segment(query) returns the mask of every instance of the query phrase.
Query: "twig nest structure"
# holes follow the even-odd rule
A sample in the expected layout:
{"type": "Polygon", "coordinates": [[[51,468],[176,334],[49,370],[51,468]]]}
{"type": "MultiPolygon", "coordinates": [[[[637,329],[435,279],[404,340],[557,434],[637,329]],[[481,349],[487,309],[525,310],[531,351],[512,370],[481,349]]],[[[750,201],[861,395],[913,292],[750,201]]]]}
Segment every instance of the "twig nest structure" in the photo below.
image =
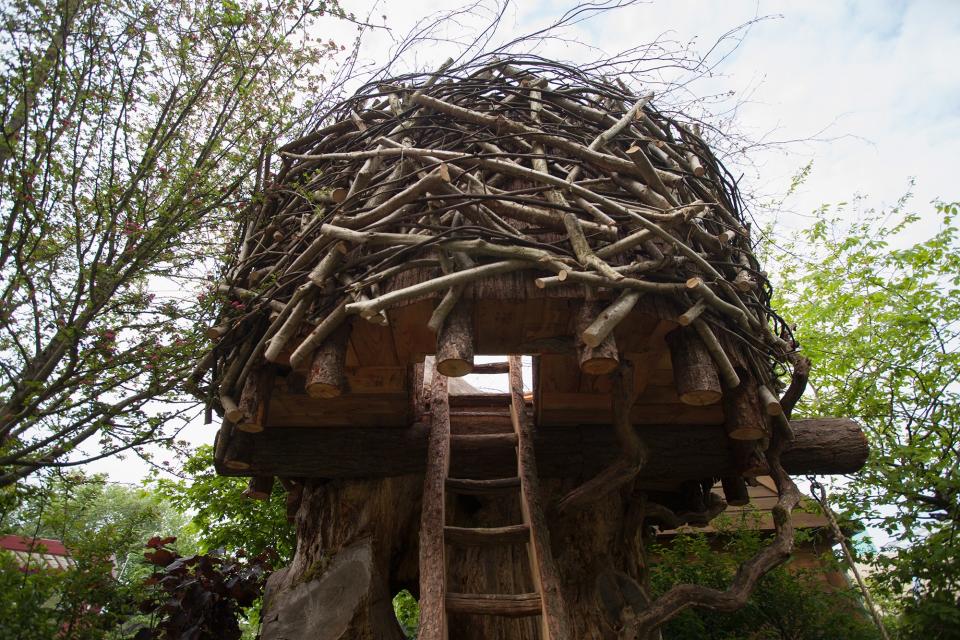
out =
{"type": "MultiPolygon", "coordinates": [[[[215,398],[226,408],[240,407],[244,389],[264,365],[302,372],[311,397],[339,397],[346,367],[344,326],[412,324],[401,310],[427,300],[428,310],[402,338],[394,335],[397,351],[430,338],[437,347],[410,348],[407,362],[438,352],[438,369],[454,376],[470,372],[474,352],[544,353],[574,348],[585,373],[612,372],[624,350],[613,340],[641,306],[663,320],[659,338],[678,327],[667,342],[675,365],[675,380],[681,400],[692,405],[712,404],[744,379],[767,392],[778,389],[773,366],[786,360],[794,347],[787,329],[769,307],[770,288],[755,257],[735,183],[704,141],[699,128],[657,110],[654,96],[556,64],[531,60],[470,65],[370,84],[331,111],[328,126],[281,148],[275,176],[266,165],[259,195],[246,211],[240,250],[219,289],[228,302],[216,324],[217,346],[203,365],[214,369],[215,398]],[[566,345],[521,335],[490,345],[476,333],[477,317],[497,310],[496,286],[520,288],[524,299],[564,299],[571,310],[566,345]]],[[[539,313],[533,305],[522,312],[529,320],[539,313]]]]}
{"type": "MultiPolygon", "coordinates": [[[[858,469],[867,455],[862,433],[850,420],[788,421],[807,379],[788,330],[769,307],[770,289],[754,256],[736,185],[704,141],[699,129],[657,110],[652,95],[535,58],[491,62],[488,58],[427,74],[369,84],[330,113],[330,125],[280,149],[276,176],[264,164],[257,199],[247,208],[238,253],[218,287],[226,304],[209,333],[217,344],[196,371],[195,383],[211,370],[208,398],[225,413],[213,456],[218,473],[253,476],[247,496],[267,497],[274,475],[288,488],[288,516],[299,522],[297,566],[311,566],[318,550],[358,548],[349,538],[360,534],[385,564],[364,574],[373,595],[396,583],[394,549],[418,549],[422,637],[594,637],[603,624],[591,599],[564,600],[564,584],[609,585],[610,621],[630,620],[639,638],[689,605],[728,611],[745,601],[758,578],[788,558],[794,539],[790,513],[801,499],[790,472],[846,472],[858,469]],[[641,593],[626,573],[596,575],[615,558],[632,569],[649,566],[636,536],[649,526],[704,525],[727,506],[748,500],[744,478],[769,472],[778,489],[773,542],[742,566],[728,591],[682,585],[624,615],[622,588],[641,593]],[[509,394],[454,394],[447,378],[474,372],[509,374],[509,394]],[[590,507],[597,510],[561,528],[560,544],[571,551],[554,560],[547,527],[590,507]],[[513,545],[524,541],[533,592],[519,593],[513,545]],[[456,510],[469,527],[444,511],[448,496],[473,495],[481,507],[456,510]],[[524,388],[521,354],[534,355],[532,403],[524,388]],[[777,366],[797,359],[789,389],[781,396],[777,366]],[[474,354],[510,354],[509,361],[475,367],[474,354]],[[456,616],[479,613],[510,617],[506,622],[460,621],[456,616]],[[424,392],[424,356],[436,354],[430,393],[424,392]],[[416,545],[401,514],[421,513],[416,545]],[[539,616],[542,627],[525,630],[514,616],[539,616]],[[727,501],[711,490],[718,478],[727,501]],[[489,546],[482,562],[471,549],[489,546]]],[[[289,596],[298,613],[305,596],[289,596]]],[[[364,609],[357,620],[376,619],[364,609]]]]}

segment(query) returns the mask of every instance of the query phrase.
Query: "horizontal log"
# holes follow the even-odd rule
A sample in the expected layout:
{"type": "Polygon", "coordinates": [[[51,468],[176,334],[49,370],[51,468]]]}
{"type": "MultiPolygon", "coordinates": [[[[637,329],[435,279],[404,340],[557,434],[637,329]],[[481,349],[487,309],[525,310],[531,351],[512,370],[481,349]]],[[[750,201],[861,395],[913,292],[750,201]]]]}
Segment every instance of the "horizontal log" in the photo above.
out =
{"type": "Polygon", "coordinates": [[[474,364],[473,369],[471,373],[478,374],[505,374],[509,372],[508,362],[491,362],[489,363],[478,363],[474,364]]]}
{"type": "Polygon", "coordinates": [[[464,546],[488,546],[514,544],[528,542],[530,538],[530,529],[528,525],[522,524],[497,527],[473,528],[450,526],[444,526],[445,541],[449,544],[464,546]]]}
{"type": "MultiPolygon", "coordinates": [[[[217,465],[221,474],[318,478],[372,478],[424,473],[429,425],[417,422],[409,427],[334,428],[271,427],[258,434],[243,434],[253,440],[249,459],[250,469],[241,472],[217,465]]],[[[641,482],[652,483],[737,475],[732,446],[722,425],[643,425],[635,428],[650,450],[649,461],[637,477],[641,482]]],[[[860,426],[852,420],[843,418],[822,418],[791,421],[796,438],[781,456],[788,474],[843,474],[858,471],[867,459],[868,447],[860,426]]],[[[583,479],[592,477],[610,465],[622,451],[611,426],[584,425],[560,427],[540,427],[533,430],[538,470],[541,477],[583,479]]],[[[516,460],[500,446],[491,446],[477,438],[460,436],[452,451],[451,467],[458,476],[479,479],[510,477],[516,474],[516,460]]]]}
{"type": "Polygon", "coordinates": [[[456,613],[482,615],[491,615],[507,617],[523,617],[541,615],[541,597],[536,593],[510,594],[473,594],[447,593],[446,598],[446,607],[448,612],[456,613]]]}
{"type": "Polygon", "coordinates": [[[461,495],[494,495],[518,491],[520,487],[520,478],[516,476],[513,477],[482,480],[455,478],[448,477],[446,481],[446,487],[448,491],[461,495]]]}

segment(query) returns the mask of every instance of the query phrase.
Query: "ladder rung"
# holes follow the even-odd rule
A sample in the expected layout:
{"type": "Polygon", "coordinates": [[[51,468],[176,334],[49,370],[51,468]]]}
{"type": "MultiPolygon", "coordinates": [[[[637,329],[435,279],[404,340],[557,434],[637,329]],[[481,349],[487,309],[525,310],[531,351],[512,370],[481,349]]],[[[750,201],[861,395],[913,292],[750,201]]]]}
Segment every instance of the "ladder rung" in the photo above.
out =
{"type": "Polygon", "coordinates": [[[481,480],[454,478],[447,478],[446,483],[447,490],[463,495],[485,495],[503,493],[520,487],[520,477],[511,477],[509,478],[502,478],[481,480]]]}
{"type": "Polygon", "coordinates": [[[450,416],[451,420],[461,421],[465,421],[469,420],[474,421],[498,421],[505,420],[509,422],[512,419],[509,410],[459,410],[450,412],[450,416]]]}
{"type": "Polygon", "coordinates": [[[444,526],[445,542],[452,544],[458,544],[464,546],[478,546],[497,545],[528,542],[530,534],[529,526],[524,524],[501,527],[479,528],[470,528],[450,526],[444,526]]]}
{"type": "Polygon", "coordinates": [[[458,435],[492,433],[513,433],[512,419],[509,412],[477,411],[450,413],[451,435],[458,435]]]}
{"type": "Polygon", "coordinates": [[[513,447],[517,445],[517,437],[516,433],[495,433],[491,434],[454,434],[450,436],[451,447],[459,444],[467,446],[509,446],[513,447]]]}
{"type": "Polygon", "coordinates": [[[540,594],[535,593],[513,594],[509,595],[493,594],[475,594],[447,593],[446,598],[446,607],[449,612],[510,617],[528,617],[542,614],[542,606],[540,594]]]}
{"type": "Polygon", "coordinates": [[[478,393],[474,394],[455,394],[449,396],[449,403],[451,410],[462,407],[509,407],[511,400],[510,394],[504,393],[478,393]]]}

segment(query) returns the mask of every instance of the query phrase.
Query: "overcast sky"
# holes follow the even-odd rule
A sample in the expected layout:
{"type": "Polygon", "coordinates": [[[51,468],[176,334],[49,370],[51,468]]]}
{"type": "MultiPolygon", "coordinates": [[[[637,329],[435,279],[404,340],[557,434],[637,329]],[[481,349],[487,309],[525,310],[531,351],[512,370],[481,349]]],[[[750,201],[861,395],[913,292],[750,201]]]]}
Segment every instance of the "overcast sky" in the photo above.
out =
{"type": "MultiPolygon", "coordinates": [[[[715,70],[715,75],[690,86],[700,96],[732,91],[728,106],[741,102],[736,125],[758,141],[800,141],[750,153],[751,170],[744,164],[746,190],[774,197],[783,193],[798,170],[812,159],[814,172],[795,198],[788,202],[791,212],[804,214],[823,203],[842,201],[861,193],[878,207],[895,202],[906,190],[911,177],[917,180],[914,202],[919,210],[936,197],[948,200],[960,197],[960,189],[951,183],[960,128],[960,74],[955,67],[960,55],[960,3],[955,0],[903,1],[716,1],[659,0],[608,12],[565,33],[578,42],[548,47],[547,52],[566,59],[589,60],[597,56],[592,47],[611,53],[660,38],[692,44],[692,49],[704,55],[722,35],[758,18],[742,35],[740,44],[715,70]]],[[[504,39],[533,30],[553,20],[573,5],[568,2],[523,2],[508,10],[504,20],[504,39]]],[[[388,1],[371,11],[374,16],[385,13],[393,34],[404,34],[417,19],[437,8],[435,2],[404,2],[402,11],[388,1]]],[[[367,40],[366,56],[380,60],[390,39],[380,32],[367,40]]],[[[434,62],[421,55],[416,62],[435,67],[451,49],[433,46],[434,62]]],[[[359,16],[371,13],[362,2],[349,5],[359,16]]],[[[708,61],[732,49],[727,42],[708,61]]]]}
{"type": "MultiPolygon", "coordinates": [[[[915,179],[913,205],[919,213],[932,211],[929,202],[938,198],[949,201],[960,199],[960,188],[953,179],[960,128],[960,75],[955,66],[960,57],[960,0],[902,1],[715,1],[660,0],[607,13],[565,32],[569,42],[552,44],[543,52],[566,59],[583,61],[596,58],[596,48],[611,53],[660,38],[692,44],[692,49],[704,55],[721,36],[743,24],[761,18],[739,34],[743,39],[735,49],[728,40],[709,60],[730,53],[709,77],[691,85],[690,91],[702,96],[733,91],[725,106],[739,104],[736,126],[757,141],[797,141],[751,151],[748,162],[740,163],[745,190],[773,200],[786,191],[792,176],[811,160],[814,170],[802,188],[784,204],[780,219],[785,228],[796,228],[815,207],[864,195],[868,204],[879,208],[895,202],[915,179]]],[[[344,8],[380,24],[384,13],[391,31],[376,31],[365,36],[361,57],[364,61],[385,61],[394,40],[407,32],[415,22],[439,8],[435,2],[414,1],[358,2],[343,1],[344,8]]],[[[567,2],[522,2],[508,9],[501,28],[501,40],[532,31],[556,18],[573,5],[567,2]]],[[[146,466],[130,458],[123,462],[108,461],[92,466],[91,471],[106,471],[117,481],[134,481],[142,477],[146,466]]],[[[421,48],[412,64],[433,69],[455,50],[451,44],[421,48]]],[[[329,37],[348,45],[357,34],[351,26],[328,23],[329,37]]],[[[445,31],[448,37],[467,36],[484,21],[466,18],[445,31]]],[[[194,442],[213,442],[214,426],[190,428],[187,438],[194,442]]]]}

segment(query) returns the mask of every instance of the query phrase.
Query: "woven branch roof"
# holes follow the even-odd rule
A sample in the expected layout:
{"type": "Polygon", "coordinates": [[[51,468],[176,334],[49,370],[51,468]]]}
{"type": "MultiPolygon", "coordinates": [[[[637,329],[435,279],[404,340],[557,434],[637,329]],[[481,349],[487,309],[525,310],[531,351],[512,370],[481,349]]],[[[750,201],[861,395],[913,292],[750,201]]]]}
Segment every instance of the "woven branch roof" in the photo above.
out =
{"type": "MultiPolygon", "coordinates": [[[[237,395],[247,377],[268,360],[303,367],[317,347],[352,315],[384,324],[391,309],[430,295],[454,303],[465,285],[509,273],[519,273],[544,291],[577,284],[576,291],[629,306],[641,296],[670,298],[681,311],[680,324],[694,324],[709,346],[737,344],[758,383],[776,386],[774,366],[787,360],[794,346],[787,327],[769,307],[770,287],[754,255],[735,182],[694,127],[657,111],[654,97],[565,66],[532,59],[478,63],[369,84],[331,111],[328,126],[279,149],[280,167],[248,209],[240,251],[220,289],[228,300],[214,333],[220,341],[200,369],[213,367],[220,397],[237,395]]],[[[431,321],[440,326],[448,309],[439,308],[431,321]]]]}

